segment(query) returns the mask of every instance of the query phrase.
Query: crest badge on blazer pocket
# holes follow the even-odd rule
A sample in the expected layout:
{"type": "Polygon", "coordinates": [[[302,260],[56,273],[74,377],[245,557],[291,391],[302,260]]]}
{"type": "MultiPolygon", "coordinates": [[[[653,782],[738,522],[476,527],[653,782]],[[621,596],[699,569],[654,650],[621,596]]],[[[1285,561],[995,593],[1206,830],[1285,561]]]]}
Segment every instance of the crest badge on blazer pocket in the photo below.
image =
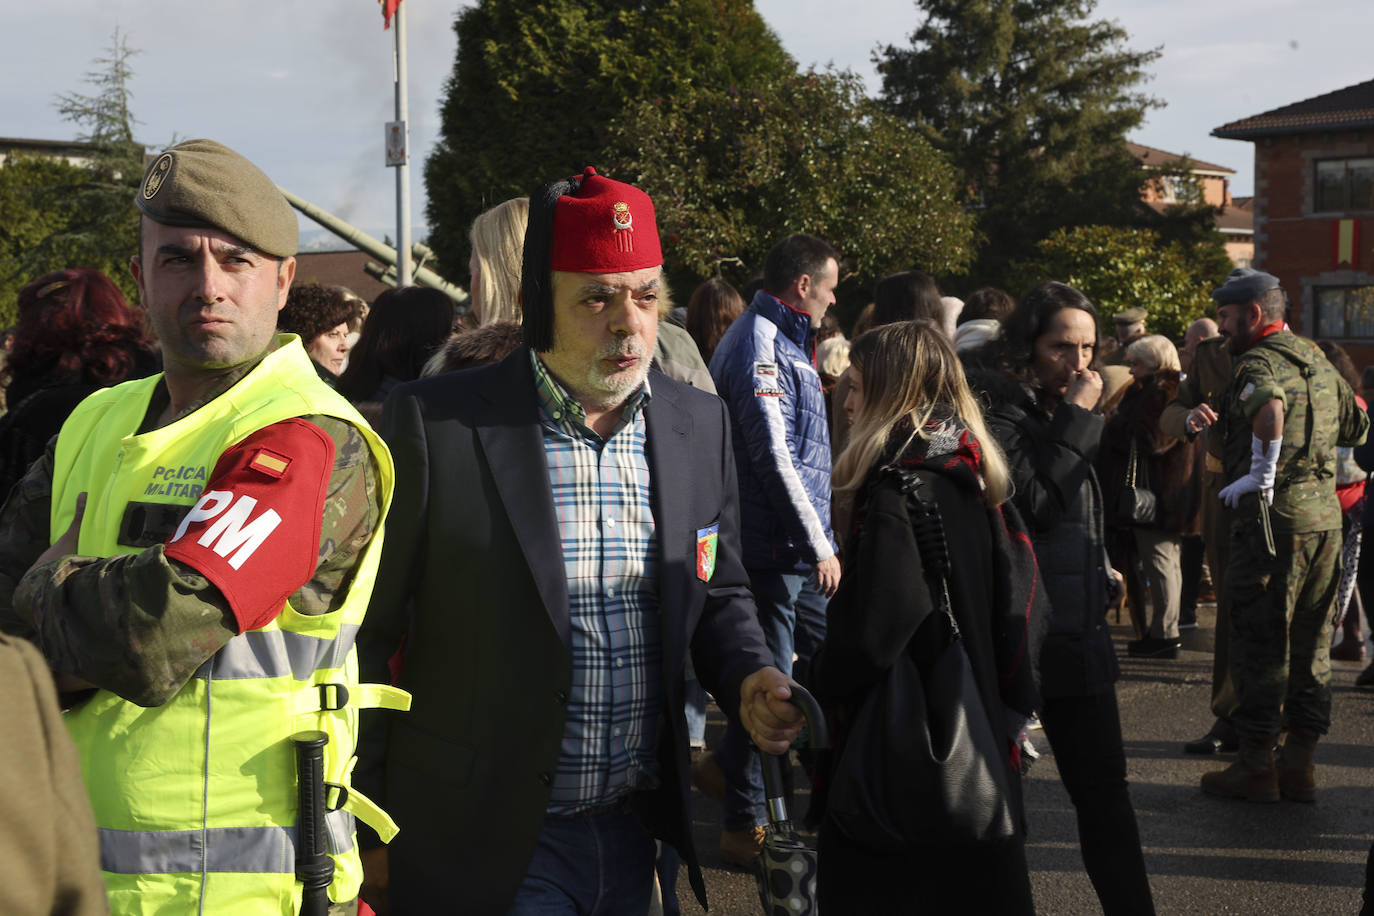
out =
{"type": "Polygon", "coordinates": [[[717,553],[719,524],[697,530],[696,555],[696,575],[702,582],[709,582],[714,572],[717,553]]]}

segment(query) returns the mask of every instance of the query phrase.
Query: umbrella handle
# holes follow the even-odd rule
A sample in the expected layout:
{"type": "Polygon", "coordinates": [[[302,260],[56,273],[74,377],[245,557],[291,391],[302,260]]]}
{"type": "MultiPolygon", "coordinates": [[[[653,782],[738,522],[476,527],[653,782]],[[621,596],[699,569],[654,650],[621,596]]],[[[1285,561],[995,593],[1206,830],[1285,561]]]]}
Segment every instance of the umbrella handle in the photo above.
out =
{"type": "MultiPolygon", "coordinates": [[[[760,751],[767,811],[771,823],[778,826],[791,821],[786,808],[781,764],[787,755],[774,755],[760,751]]],[[[809,690],[792,680],[790,702],[801,710],[810,730],[810,746],[815,749],[829,747],[829,738],[827,724],[819,704],[809,690]]]]}
{"type": "Polygon", "coordinates": [[[829,746],[828,728],[825,717],[817,700],[807,689],[793,680],[789,685],[791,690],[790,702],[801,710],[810,731],[809,746],[814,749],[823,749],[829,746]]]}

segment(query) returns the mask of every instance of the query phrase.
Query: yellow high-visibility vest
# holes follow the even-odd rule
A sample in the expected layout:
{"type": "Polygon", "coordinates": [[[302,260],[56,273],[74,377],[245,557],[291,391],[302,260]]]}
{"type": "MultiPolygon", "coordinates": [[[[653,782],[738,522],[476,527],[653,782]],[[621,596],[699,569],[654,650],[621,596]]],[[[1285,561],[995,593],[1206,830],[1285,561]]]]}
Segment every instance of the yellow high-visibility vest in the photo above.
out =
{"type": "MultiPolygon", "coordinates": [[[[354,831],[355,814],[389,840],[397,828],[388,816],[348,786],[355,753],[359,707],[409,708],[409,695],[388,685],[359,685],[353,643],[371,594],[383,539],[380,525],[360,558],[342,607],[319,617],[300,614],[287,603],[272,624],[236,635],[204,664],[169,703],[146,709],[103,689],[65,717],[81,755],[83,775],[99,827],[102,864],[114,914],[194,913],[295,914],[302,894],[294,874],[298,800],[293,733],[316,728],[329,734],[323,771],[330,790],[326,830],[336,869],[329,897],[337,902],[354,899],[362,878],[354,831]]],[[[51,535],[54,540],[71,524],[78,492],[88,493],[78,553],[98,557],[137,552],[147,546],[120,543],[122,530],[131,540],[129,518],[180,512],[196,503],[221,453],[255,431],[287,418],[324,414],[351,422],[365,437],[377,466],[383,519],[390,504],[394,475],[389,450],[345,399],[322,383],[295,335],[282,335],[275,350],[233,387],[191,414],[152,432],[136,435],[159,377],[134,381],[96,393],[78,405],[59,435],[54,466],[51,535]]]]}

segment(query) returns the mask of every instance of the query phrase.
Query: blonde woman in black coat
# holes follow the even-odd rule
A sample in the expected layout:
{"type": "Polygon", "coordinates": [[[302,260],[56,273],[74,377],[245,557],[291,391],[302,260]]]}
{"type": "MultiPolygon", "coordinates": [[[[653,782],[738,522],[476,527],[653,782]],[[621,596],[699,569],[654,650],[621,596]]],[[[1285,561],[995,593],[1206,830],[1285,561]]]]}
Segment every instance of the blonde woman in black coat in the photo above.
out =
{"type": "MultiPolygon", "coordinates": [[[[905,652],[920,658],[920,647],[942,615],[931,612],[932,600],[896,468],[916,474],[921,488],[939,507],[948,549],[950,602],[974,676],[982,711],[998,744],[1013,826],[1011,837],[959,845],[910,843],[875,851],[872,836],[850,836],[830,812],[820,824],[819,891],[822,911],[834,913],[1033,913],[1024,849],[1023,818],[1014,737],[1038,698],[1032,672],[1038,626],[1034,563],[1026,533],[1009,505],[1010,483],[1006,462],[988,434],[951,344],[932,320],[916,320],[882,326],[860,337],[852,347],[847,404],[853,422],[848,446],[837,461],[833,477],[838,496],[853,501],[851,530],[846,542],[844,579],[828,610],[828,634],[813,664],[813,689],[835,715],[838,760],[843,753],[847,722],[872,690],[882,690],[886,674],[905,652]]],[[[923,809],[920,818],[937,820],[950,813],[923,809]]]]}

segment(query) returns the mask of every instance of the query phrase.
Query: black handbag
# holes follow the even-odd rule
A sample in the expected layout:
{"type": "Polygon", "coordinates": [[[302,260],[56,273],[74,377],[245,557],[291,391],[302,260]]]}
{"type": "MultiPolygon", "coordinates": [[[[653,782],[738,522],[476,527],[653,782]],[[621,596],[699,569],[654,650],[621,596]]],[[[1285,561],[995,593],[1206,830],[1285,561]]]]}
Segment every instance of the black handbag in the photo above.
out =
{"type": "Polygon", "coordinates": [[[938,509],[918,496],[919,481],[913,472],[900,472],[934,606],[896,662],[868,692],[850,723],[848,739],[836,762],[828,789],[827,814],[852,842],[882,853],[910,844],[969,844],[1011,837],[1016,830],[1009,793],[1009,743],[1000,738],[985,709],[949,603],[947,582],[949,559],[938,509]]]}
{"type": "Polygon", "coordinates": [[[1135,438],[1131,437],[1130,456],[1125,485],[1118,495],[1116,518],[1120,524],[1142,526],[1154,524],[1158,513],[1158,500],[1156,494],[1149,488],[1148,473],[1144,467],[1138,468],[1139,463],[1135,438]]]}

